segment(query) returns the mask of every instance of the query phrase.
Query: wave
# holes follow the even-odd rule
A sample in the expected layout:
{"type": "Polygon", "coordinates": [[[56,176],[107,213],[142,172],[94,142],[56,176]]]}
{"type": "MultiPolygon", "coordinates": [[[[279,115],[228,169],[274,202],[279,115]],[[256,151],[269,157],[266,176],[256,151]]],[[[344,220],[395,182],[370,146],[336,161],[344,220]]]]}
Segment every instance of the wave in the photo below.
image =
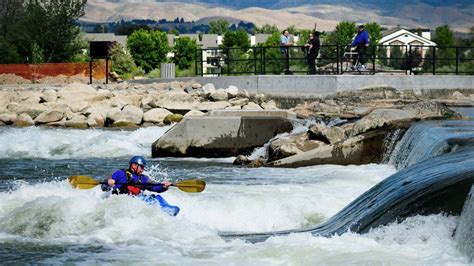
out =
{"type": "Polygon", "coordinates": [[[151,144],[165,133],[171,126],[164,127],[151,127],[134,130],[76,129],[67,129],[36,127],[19,128],[5,127],[0,127],[0,158],[33,158],[56,159],[85,158],[98,157],[113,157],[128,156],[136,154],[141,154],[145,156],[151,156],[151,144]]]}

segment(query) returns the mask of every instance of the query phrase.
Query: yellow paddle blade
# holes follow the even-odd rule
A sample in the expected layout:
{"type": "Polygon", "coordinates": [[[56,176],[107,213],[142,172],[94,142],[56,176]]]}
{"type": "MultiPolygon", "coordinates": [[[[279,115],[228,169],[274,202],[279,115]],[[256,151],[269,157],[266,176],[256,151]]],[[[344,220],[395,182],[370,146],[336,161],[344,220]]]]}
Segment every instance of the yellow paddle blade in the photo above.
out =
{"type": "Polygon", "coordinates": [[[202,180],[193,179],[189,180],[186,180],[175,183],[173,185],[177,187],[181,190],[187,192],[194,193],[201,192],[205,189],[206,183],[202,180]]]}
{"type": "Polygon", "coordinates": [[[83,175],[76,175],[74,176],[70,176],[69,179],[69,183],[70,183],[72,187],[79,189],[90,189],[100,184],[100,182],[96,180],[91,177],[83,175]]]}

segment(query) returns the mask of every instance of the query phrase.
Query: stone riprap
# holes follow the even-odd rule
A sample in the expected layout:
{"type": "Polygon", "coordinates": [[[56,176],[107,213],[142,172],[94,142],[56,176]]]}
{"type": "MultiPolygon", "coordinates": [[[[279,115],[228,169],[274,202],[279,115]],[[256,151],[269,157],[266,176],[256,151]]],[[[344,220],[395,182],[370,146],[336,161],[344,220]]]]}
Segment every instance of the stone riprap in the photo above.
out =
{"type": "Polygon", "coordinates": [[[107,85],[90,85],[79,83],[73,83],[61,86],[41,85],[5,85],[0,88],[0,125],[29,126],[46,126],[79,128],[102,127],[123,127],[130,128],[155,125],[179,121],[182,117],[201,115],[215,109],[250,110],[277,110],[275,102],[270,101],[252,102],[247,91],[241,90],[234,86],[216,89],[212,83],[202,85],[193,81],[185,82],[173,82],[166,83],[138,84],[118,83],[107,85]]]}

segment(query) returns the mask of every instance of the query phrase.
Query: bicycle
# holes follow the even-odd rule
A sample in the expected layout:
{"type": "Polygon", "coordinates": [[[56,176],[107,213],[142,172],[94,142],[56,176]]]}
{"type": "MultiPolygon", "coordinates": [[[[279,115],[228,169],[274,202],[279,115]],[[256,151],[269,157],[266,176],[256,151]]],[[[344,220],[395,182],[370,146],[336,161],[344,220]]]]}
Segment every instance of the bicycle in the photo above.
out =
{"type": "Polygon", "coordinates": [[[341,73],[348,72],[354,72],[356,71],[360,73],[360,72],[365,70],[365,67],[360,63],[359,58],[359,53],[349,45],[347,45],[344,49],[344,53],[342,57],[341,68],[341,73]],[[354,57],[355,58],[355,62],[353,65],[354,57]]]}

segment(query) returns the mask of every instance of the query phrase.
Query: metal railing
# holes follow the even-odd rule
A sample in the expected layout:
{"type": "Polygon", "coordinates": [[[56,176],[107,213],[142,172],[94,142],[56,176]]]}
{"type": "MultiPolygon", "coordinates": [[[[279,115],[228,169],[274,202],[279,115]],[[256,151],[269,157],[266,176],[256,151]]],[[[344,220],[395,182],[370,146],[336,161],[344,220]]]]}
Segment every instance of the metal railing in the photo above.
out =
{"type": "MultiPolygon", "coordinates": [[[[474,75],[474,47],[448,46],[395,45],[377,45],[369,46],[365,52],[365,68],[362,69],[353,64],[358,61],[356,52],[348,50],[347,46],[333,45],[322,45],[316,61],[317,69],[317,74],[331,74],[335,75],[350,74],[366,74],[387,73],[409,75],[427,74],[434,75],[444,74],[467,75],[474,75]]],[[[283,74],[283,59],[280,46],[257,46],[246,48],[213,48],[196,50],[195,72],[197,76],[248,75],[283,74]]],[[[293,46],[288,49],[290,70],[296,74],[308,74],[308,66],[304,46],[293,46]]]]}

